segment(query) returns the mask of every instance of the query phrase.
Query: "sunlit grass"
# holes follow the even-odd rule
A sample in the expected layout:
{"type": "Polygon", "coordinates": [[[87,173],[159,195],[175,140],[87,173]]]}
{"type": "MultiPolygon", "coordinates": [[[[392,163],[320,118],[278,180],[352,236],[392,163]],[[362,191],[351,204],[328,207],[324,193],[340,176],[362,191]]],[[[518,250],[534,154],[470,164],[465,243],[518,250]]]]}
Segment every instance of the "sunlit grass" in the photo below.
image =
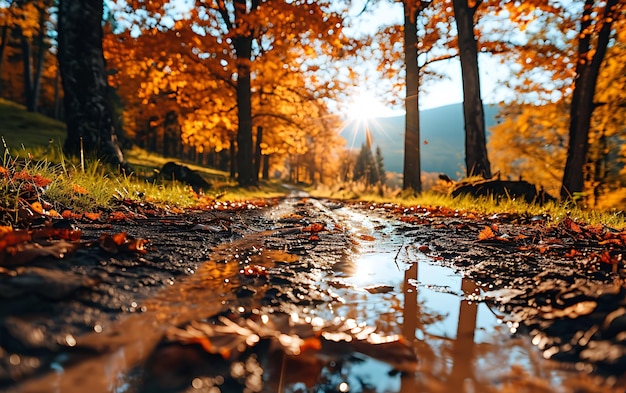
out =
{"type": "Polygon", "coordinates": [[[477,197],[466,195],[455,197],[443,192],[429,191],[419,194],[409,191],[390,190],[373,187],[368,188],[361,184],[351,184],[333,188],[321,187],[308,190],[313,195],[319,197],[372,202],[381,204],[388,203],[393,203],[404,206],[441,207],[480,215],[497,217],[506,214],[523,216],[530,218],[535,216],[545,218],[548,223],[557,223],[567,217],[586,224],[602,224],[615,229],[626,229],[626,215],[621,211],[608,211],[588,209],[576,205],[557,202],[549,202],[542,205],[509,198],[477,197]]]}

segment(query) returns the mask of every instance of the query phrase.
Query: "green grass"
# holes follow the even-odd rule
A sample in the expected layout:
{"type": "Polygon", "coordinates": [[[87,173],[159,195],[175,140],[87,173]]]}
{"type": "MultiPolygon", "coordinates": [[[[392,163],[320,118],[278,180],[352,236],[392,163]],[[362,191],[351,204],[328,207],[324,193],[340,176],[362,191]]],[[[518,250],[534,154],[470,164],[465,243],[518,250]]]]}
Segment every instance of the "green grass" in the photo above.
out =
{"type": "Polygon", "coordinates": [[[61,122],[36,113],[28,113],[24,107],[13,102],[0,98],[0,134],[4,139],[12,155],[20,155],[24,152],[33,151],[39,152],[44,151],[52,147],[60,146],[65,136],[65,124],[61,122]]]}
{"type": "Polygon", "coordinates": [[[17,221],[18,209],[26,200],[41,199],[52,203],[55,210],[69,209],[77,213],[112,207],[121,199],[154,203],[158,205],[182,208],[194,207],[216,198],[225,201],[231,201],[284,195],[287,191],[279,183],[263,182],[255,189],[242,189],[229,179],[226,172],[183,162],[181,163],[201,173],[214,187],[199,198],[188,186],[179,182],[156,179],[152,175],[168,161],[180,162],[180,159],[165,157],[134,147],[125,151],[126,158],[137,172],[130,175],[121,175],[94,159],[87,158],[85,168],[61,154],[62,143],[65,137],[65,124],[39,114],[26,112],[25,107],[0,98],[0,134],[6,146],[0,146],[3,155],[0,165],[8,173],[0,177],[0,217],[3,224],[17,221]],[[35,187],[35,174],[49,182],[45,187],[35,187]],[[17,179],[15,173],[23,173],[26,179],[17,179]]]}

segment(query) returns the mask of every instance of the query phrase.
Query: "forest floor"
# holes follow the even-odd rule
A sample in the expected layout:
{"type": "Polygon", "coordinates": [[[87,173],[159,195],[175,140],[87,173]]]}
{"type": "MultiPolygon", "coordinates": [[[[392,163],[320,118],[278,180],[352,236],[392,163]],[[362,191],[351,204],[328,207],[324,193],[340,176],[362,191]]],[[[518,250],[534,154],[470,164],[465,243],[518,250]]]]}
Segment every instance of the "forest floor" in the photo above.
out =
{"type": "Polygon", "coordinates": [[[504,214],[487,217],[446,209],[325,200],[296,195],[286,198],[215,204],[210,208],[175,213],[142,204],[121,202],[119,207],[99,217],[66,217],[62,221],[32,216],[22,230],[0,234],[0,392],[61,392],[238,392],[359,392],[408,391],[623,392],[626,387],[626,272],[625,266],[626,232],[564,219],[558,225],[541,216],[529,217],[504,214]],[[436,329],[455,313],[454,325],[436,329]]]}

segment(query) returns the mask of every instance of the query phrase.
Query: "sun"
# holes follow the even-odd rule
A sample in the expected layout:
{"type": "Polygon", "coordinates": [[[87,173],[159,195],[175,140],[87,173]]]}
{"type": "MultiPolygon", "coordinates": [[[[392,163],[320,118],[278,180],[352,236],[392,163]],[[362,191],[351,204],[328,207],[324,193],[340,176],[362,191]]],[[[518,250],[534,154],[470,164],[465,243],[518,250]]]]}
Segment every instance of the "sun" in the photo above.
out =
{"type": "Polygon", "coordinates": [[[354,96],[349,104],[348,102],[347,110],[348,118],[356,120],[363,120],[381,117],[381,114],[386,110],[385,106],[378,100],[374,96],[362,93],[354,96]]]}

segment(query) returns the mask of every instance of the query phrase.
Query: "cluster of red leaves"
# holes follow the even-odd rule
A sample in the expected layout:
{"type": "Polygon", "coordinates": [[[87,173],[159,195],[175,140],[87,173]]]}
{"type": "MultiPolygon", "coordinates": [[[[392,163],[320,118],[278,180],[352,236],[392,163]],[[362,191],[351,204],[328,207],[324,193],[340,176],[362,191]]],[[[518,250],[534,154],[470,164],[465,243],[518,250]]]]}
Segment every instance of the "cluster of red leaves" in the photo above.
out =
{"type": "Polygon", "coordinates": [[[147,252],[145,247],[149,244],[149,240],[139,239],[129,236],[124,232],[113,234],[103,234],[99,237],[98,242],[100,248],[110,253],[115,254],[129,252],[144,254],[147,252]]]}
{"type": "Polygon", "coordinates": [[[309,234],[308,236],[308,240],[311,241],[315,242],[320,240],[319,236],[319,232],[324,231],[326,230],[326,226],[324,224],[318,223],[313,223],[309,225],[302,228],[301,227],[301,231],[309,234]]]}

